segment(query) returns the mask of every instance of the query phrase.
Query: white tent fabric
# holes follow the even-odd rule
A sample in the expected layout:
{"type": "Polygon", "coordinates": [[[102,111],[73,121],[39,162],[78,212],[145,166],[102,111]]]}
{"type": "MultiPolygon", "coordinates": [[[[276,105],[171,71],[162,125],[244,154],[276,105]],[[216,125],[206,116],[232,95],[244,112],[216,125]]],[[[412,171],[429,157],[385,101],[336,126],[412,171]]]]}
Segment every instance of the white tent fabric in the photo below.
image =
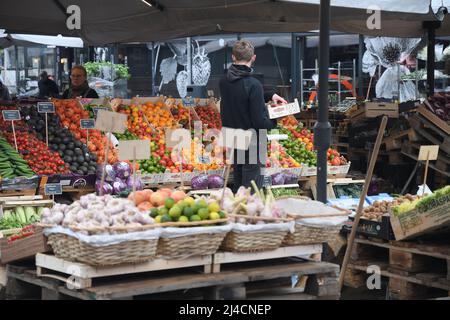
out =
{"type": "MultiPolygon", "coordinates": [[[[259,0],[193,0],[189,1],[163,0],[157,1],[165,8],[161,11],[138,0],[123,1],[119,0],[79,0],[75,2],[81,9],[81,30],[68,30],[66,23],[67,16],[65,8],[73,4],[73,0],[19,0],[1,0],[0,5],[0,28],[5,28],[8,33],[28,33],[71,36],[81,37],[86,43],[98,45],[112,43],[157,41],[178,38],[187,36],[244,32],[302,32],[318,29],[319,11],[318,0],[287,1],[259,0]]],[[[362,0],[356,1],[334,0],[331,14],[331,29],[348,33],[382,36],[392,36],[405,37],[422,36],[424,32],[422,22],[436,19],[433,13],[429,10],[430,0],[398,0],[394,1],[380,0],[376,1],[362,0]],[[381,9],[381,29],[368,30],[366,22],[369,16],[366,9],[375,2],[381,9]]],[[[450,30],[450,23],[447,29],[442,31],[450,30]]]]}
{"type": "Polygon", "coordinates": [[[34,45],[57,46],[64,47],[83,48],[84,44],[82,39],[74,37],[52,36],[35,35],[25,34],[12,34],[0,33],[0,47],[8,47],[14,45],[30,46],[34,45]]]}

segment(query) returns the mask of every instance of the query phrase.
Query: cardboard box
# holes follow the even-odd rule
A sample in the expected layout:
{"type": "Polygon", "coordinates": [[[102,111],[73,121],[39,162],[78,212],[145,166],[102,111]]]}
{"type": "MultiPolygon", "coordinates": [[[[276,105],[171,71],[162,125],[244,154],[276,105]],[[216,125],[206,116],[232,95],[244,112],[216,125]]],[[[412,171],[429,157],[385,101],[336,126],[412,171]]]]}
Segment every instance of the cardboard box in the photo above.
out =
{"type": "Polygon", "coordinates": [[[428,206],[425,211],[417,209],[415,209],[397,216],[391,212],[390,218],[392,227],[396,240],[408,239],[423,235],[432,232],[434,233],[440,231],[440,229],[446,229],[450,228],[450,195],[444,195],[446,196],[439,197],[428,206]]]}
{"type": "Polygon", "coordinates": [[[297,99],[294,99],[296,100],[292,103],[274,107],[269,106],[268,109],[270,119],[274,119],[284,117],[286,116],[295,114],[300,113],[300,107],[297,99]]]}

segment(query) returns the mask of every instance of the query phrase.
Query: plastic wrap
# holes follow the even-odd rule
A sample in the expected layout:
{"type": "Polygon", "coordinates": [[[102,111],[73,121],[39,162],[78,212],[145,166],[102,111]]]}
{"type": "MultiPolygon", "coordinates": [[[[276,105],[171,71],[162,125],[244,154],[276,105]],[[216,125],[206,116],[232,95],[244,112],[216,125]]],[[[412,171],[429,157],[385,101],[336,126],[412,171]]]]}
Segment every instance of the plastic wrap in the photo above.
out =
{"type": "MultiPolygon", "coordinates": [[[[231,224],[219,226],[196,227],[180,228],[174,227],[170,227],[162,228],[160,236],[162,238],[174,238],[193,235],[200,234],[214,234],[228,232],[231,230],[231,224]]],[[[197,244],[200,245],[202,244],[197,244]]]]}
{"type": "Polygon", "coordinates": [[[162,229],[159,228],[143,231],[127,233],[115,234],[88,235],[81,233],[72,231],[72,230],[59,226],[49,228],[44,228],[44,235],[47,236],[54,234],[61,233],[76,238],[82,242],[92,246],[108,246],[113,245],[124,242],[140,240],[154,240],[159,238],[162,229]]]}

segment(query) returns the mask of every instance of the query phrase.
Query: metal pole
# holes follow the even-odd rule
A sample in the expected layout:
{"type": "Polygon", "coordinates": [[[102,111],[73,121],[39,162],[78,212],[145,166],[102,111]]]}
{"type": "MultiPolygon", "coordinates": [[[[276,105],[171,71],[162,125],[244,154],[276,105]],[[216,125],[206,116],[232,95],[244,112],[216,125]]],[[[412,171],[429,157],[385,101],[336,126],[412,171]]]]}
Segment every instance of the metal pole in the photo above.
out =
{"type": "MultiPolygon", "coordinates": [[[[315,73],[318,74],[319,74],[319,70],[318,61],[316,58],[315,63],[315,73]]],[[[315,106],[317,109],[318,103],[318,94],[316,94],[315,99],[315,106]]],[[[328,81],[328,78],[327,79],[328,81]]]]}
{"type": "Polygon", "coordinates": [[[186,40],[187,48],[187,65],[188,81],[188,85],[191,85],[192,83],[192,56],[191,43],[191,39],[189,36],[186,40]]]}
{"type": "Polygon", "coordinates": [[[418,100],[419,98],[419,87],[418,70],[419,70],[418,65],[419,62],[417,58],[416,57],[416,61],[415,74],[416,74],[415,81],[415,100],[418,100]]]}
{"type": "MultiPolygon", "coordinates": [[[[301,108],[305,107],[304,106],[304,91],[303,74],[303,68],[304,70],[303,64],[303,60],[301,60],[300,63],[300,104],[301,108]]],[[[309,102],[308,100],[307,103],[309,102]]]]}
{"type": "Polygon", "coordinates": [[[341,61],[338,61],[338,104],[340,104],[341,100],[341,89],[342,91],[341,84],[341,61]]]}
{"type": "Polygon", "coordinates": [[[155,65],[155,51],[154,42],[152,42],[151,45],[151,65],[152,83],[152,96],[154,96],[156,95],[155,88],[156,70],[155,65]]]}
{"type": "Polygon", "coordinates": [[[435,30],[431,25],[428,29],[428,36],[427,57],[428,57],[427,62],[427,92],[428,96],[432,96],[434,94],[435,88],[435,79],[434,75],[435,65],[435,30]]]}
{"type": "Polygon", "coordinates": [[[300,68],[299,59],[299,45],[298,36],[294,33],[292,33],[291,36],[291,91],[291,99],[293,102],[294,98],[298,98],[299,84],[299,78],[300,74],[299,66],[300,68]]]}
{"type": "Polygon", "coordinates": [[[352,77],[353,77],[352,83],[353,87],[353,96],[355,96],[357,95],[356,90],[357,81],[360,82],[359,81],[359,76],[357,80],[356,68],[356,59],[353,59],[353,73],[352,77]]]}
{"type": "Polygon", "coordinates": [[[16,90],[18,96],[19,94],[19,84],[20,76],[19,63],[18,52],[18,48],[16,44],[14,47],[15,61],[15,66],[16,68],[15,72],[16,78],[16,90]]]}
{"type": "MultiPolygon", "coordinates": [[[[363,35],[359,35],[359,41],[358,60],[358,96],[363,96],[364,94],[363,74],[363,70],[362,66],[363,62],[364,48],[365,47],[364,42],[364,37],[363,35]]],[[[354,88],[356,83],[356,79],[354,77],[354,88]]]]}
{"type": "Polygon", "coordinates": [[[329,104],[328,100],[329,84],[329,58],[330,24],[330,0],[320,0],[320,23],[319,46],[319,84],[318,95],[319,99],[318,116],[318,121],[314,127],[315,139],[315,146],[318,152],[317,157],[317,200],[326,203],[327,201],[327,151],[330,145],[331,137],[331,126],[328,120],[328,110],[329,104]]]}

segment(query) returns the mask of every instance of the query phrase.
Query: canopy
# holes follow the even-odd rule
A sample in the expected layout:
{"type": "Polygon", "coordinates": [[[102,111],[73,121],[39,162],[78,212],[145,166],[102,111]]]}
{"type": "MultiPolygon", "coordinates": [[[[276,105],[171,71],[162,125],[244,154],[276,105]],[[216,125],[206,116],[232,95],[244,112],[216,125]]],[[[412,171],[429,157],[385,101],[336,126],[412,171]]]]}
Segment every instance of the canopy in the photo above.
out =
{"type": "Polygon", "coordinates": [[[13,45],[26,46],[37,46],[41,45],[48,46],[53,46],[83,48],[83,43],[82,39],[74,37],[52,36],[33,35],[25,34],[10,34],[2,33],[0,29],[0,47],[6,48],[13,45]]]}
{"type": "MultiPolygon", "coordinates": [[[[5,28],[8,33],[33,33],[37,34],[73,36],[81,37],[89,45],[99,45],[111,43],[142,42],[179,38],[187,36],[245,32],[249,33],[260,32],[303,32],[318,29],[319,0],[193,0],[189,1],[167,0],[130,0],[125,2],[121,0],[39,0],[1,0],[0,5],[0,28],[5,28]],[[67,16],[65,8],[74,4],[78,5],[81,11],[81,30],[69,30],[66,25],[67,16]]],[[[356,1],[333,0],[331,29],[348,33],[382,36],[412,37],[423,35],[422,21],[437,20],[430,8],[430,0],[360,0],[356,1]],[[370,15],[366,11],[375,3],[381,10],[381,29],[367,29],[367,20],[370,15]]]]}

